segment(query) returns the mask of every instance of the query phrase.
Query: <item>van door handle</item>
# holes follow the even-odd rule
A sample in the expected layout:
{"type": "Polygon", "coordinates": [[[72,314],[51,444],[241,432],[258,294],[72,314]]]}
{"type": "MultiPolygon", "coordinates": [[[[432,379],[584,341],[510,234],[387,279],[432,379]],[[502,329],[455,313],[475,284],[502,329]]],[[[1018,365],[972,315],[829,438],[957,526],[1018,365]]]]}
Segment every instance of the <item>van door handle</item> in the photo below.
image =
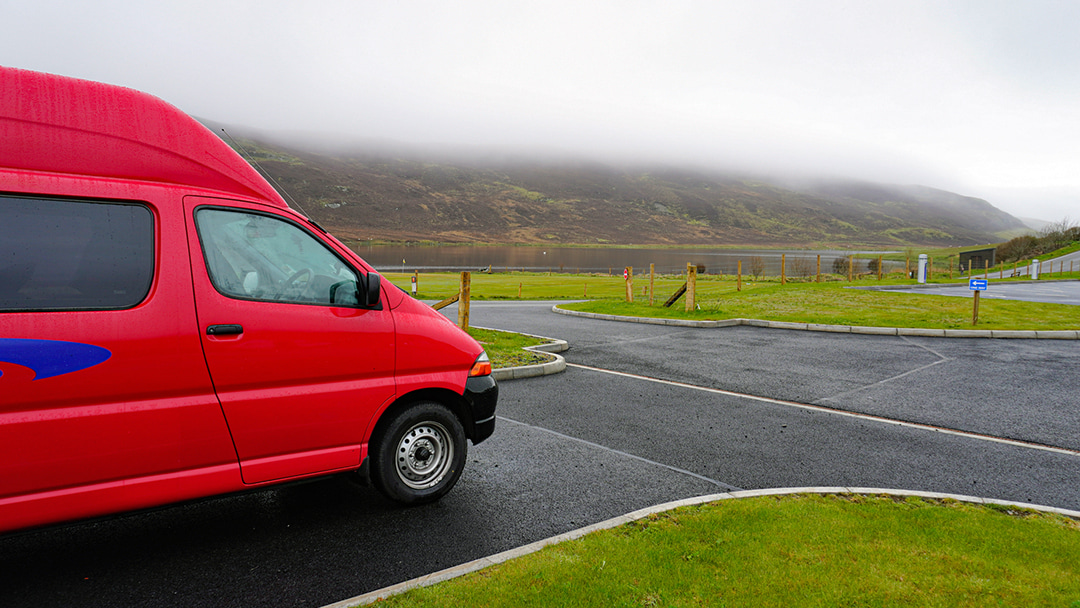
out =
{"type": "Polygon", "coordinates": [[[211,325],[207,327],[206,334],[210,336],[237,335],[243,333],[243,325],[235,324],[222,324],[220,325],[211,325]]]}

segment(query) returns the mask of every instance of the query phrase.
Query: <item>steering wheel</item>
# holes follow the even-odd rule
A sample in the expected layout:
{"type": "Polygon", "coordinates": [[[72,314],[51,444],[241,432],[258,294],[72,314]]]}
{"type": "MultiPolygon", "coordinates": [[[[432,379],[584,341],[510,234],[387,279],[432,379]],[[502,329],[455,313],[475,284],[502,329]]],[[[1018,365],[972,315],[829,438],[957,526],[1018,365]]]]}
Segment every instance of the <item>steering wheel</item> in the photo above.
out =
{"type": "Polygon", "coordinates": [[[311,278],[314,272],[309,268],[303,268],[293,274],[283,282],[282,286],[279,291],[279,299],[283,299],[288,291],[296,287],[296,283],[300,282],[301,277],[303,277],[304,286],[296,290],[297,295],[303,292],[311,278]]]}

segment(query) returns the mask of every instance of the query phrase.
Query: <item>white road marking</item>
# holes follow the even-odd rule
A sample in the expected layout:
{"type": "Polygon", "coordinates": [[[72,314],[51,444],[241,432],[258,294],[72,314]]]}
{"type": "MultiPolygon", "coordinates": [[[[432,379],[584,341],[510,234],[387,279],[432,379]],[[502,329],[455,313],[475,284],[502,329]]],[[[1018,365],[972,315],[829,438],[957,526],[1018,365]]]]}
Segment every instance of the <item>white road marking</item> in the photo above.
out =
{"type": "Polygon", "coordinates": [[[498,420],[508,422],[553,435],[562,439],[569,440],[635,460],[663,468],[713,484],[727,491],[735,491],[741,489],[736,487],[704,476],[685,469],[654,461],[579,438],[567,435],[542,427],[532,425],[501,416],[497,416],[498,420]]]}
{"type": "Polygon", "coordinates": [[[1028,442],[1002,438],[976,433],[917,423],[908,422],[884,417],[858,413],[827,407],[769,398],[655,378],[640,375],[571,363],[567,363],[567,367],[572,367],[590,371],[710,393],[741,398],[778,405],[903,427],[941,433],[949,435],[1011,446],[1037,450],[1069,456],[1080,456],[1080,451],[1028,442]]]}
{"type": "Polygon", "coordinates": [[[903,341],[915,347],[919,348],[928,352],[939,358],[938,360],[923,366],[904,372],[892,377],[881,380],[872,384],[867,385],[820,399],[819,401],[828,401],[840,398],[888,383],[893,381],[924,370],[929,368],[953,360],[941,354],[927,346],[916,343],[905,336],[899,336],[903,341]]]}

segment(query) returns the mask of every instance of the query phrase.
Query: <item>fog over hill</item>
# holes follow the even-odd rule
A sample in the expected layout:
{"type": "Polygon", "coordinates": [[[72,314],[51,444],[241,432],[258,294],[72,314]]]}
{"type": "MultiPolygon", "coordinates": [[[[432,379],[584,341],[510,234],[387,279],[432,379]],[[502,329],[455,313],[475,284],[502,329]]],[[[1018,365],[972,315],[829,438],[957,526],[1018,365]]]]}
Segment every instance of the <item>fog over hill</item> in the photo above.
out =
{"type": "Polygon", "coordinates": [[[246,155],[296,204],[339,237],[360,240],[464,243],[719,245],[806,247],[848,247],[963,246],[999,242],[1026,229],[1023,222],[980,199],[925,186],[884,184],[838,179],[787,178],[662,165],[634,165],[492,153],[437,153],[373,147],[323,149],[311,144],[270,144],[265,137],[240,139],[246,155]]]}

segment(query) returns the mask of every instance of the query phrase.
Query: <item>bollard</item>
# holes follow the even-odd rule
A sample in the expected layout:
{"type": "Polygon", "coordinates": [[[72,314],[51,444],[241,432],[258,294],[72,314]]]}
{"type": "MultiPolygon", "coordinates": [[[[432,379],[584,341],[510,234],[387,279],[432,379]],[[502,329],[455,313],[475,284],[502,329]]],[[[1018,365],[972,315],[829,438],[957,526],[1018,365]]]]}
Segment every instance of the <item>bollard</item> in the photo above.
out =
{"type": "Polygon", "coordinates": [[[918,257],[917,282],[923,284],[927,283],[928,257],[926,254],[920,254],[918,257]]]}
{"type": "Polygon", "coordinates": [[[1037,258],[1031,261],[1029,273],[1032,280],[1036,280],[1039,278],[1040,262],[1037,258]]]}

